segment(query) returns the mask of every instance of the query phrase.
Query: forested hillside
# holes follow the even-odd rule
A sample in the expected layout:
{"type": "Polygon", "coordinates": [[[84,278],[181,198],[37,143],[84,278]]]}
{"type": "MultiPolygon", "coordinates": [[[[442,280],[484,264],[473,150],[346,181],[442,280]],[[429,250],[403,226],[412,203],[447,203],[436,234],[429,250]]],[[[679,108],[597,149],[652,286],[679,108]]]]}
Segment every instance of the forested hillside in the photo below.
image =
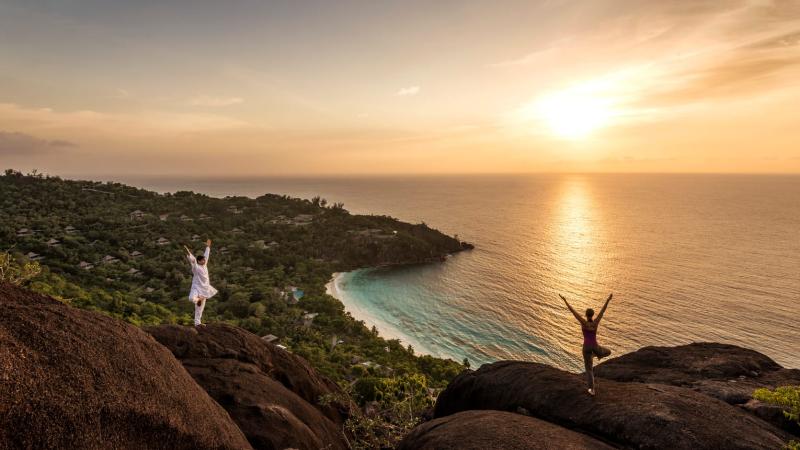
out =
{"type": "Polygon", "coordinates": [[[307,358],[318,369],[337,380],[370,379],[361,389],[364,398],[374,396],[374,387],[399,376],[423,376],[426,385],[442,386],[463,368],[459,363],[428,357],[419,357],[396,341],[386,341],[344,312],[341,302],[326,294],[324,286],[333,272],[383,264],[437,262],[446,254],[470,247],[423,224],[410,225],[385,216],[350,215],[341,204],[328,205],[324,199],[305,200],[267,194],[255,199],[241,197],[215,198],[191,192],[160,194],[116,183],[76,181],[6,170],[0,181],[0,251],[8,251],[20,264],[34,259],[42,265],[42,273],[30,282],[30,287],[81,308],[99,310],[140,326],[167,323],[189,324],[193,305],[187,298],[191,275],[182,246],[187,245],[199,254],[207,238],[214,240],[209,266],[213,283],[221,292],[208,303],[204,317],[205,321],[223,321],[243,327],[261,336],[272,334],[289,350],[307,358]]]}

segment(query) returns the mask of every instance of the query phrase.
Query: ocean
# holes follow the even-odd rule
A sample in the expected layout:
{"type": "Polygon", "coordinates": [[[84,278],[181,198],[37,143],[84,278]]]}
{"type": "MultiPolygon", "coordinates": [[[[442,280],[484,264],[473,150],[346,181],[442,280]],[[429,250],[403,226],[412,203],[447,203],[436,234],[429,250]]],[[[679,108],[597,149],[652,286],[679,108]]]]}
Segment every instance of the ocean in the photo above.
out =
{"type": "Polygon", "coordinates": [[[446,262],[385,269],[365,269],[337,275],[328,288],[355,317],[377,327],[382,336],[400,339],[420,353],[469,361],[472,366],[503,359],[532,360],[575,371],[582,371],[580,328],[557,295],[563,293],[580,312],[589,307],[599,310],[608,293],[615,293],[600,329],[598,340],[618,355],[648,345],[672,345],[700,341],[716,341],[751,347],[790,367],[800,367],[800,207],[800,176],[740,175],[662,175],[562,174],[556,175],[504,175],[329,178],[197,179],[128,178],[121,181],[158,191],[193,190],[215,196],[244,195],[253,197],[269,192],[307,198],[319,195],[355,213],[389,215],[409,222],[421,222],[475,244],[475,250],[452,255],[446,262]]]}

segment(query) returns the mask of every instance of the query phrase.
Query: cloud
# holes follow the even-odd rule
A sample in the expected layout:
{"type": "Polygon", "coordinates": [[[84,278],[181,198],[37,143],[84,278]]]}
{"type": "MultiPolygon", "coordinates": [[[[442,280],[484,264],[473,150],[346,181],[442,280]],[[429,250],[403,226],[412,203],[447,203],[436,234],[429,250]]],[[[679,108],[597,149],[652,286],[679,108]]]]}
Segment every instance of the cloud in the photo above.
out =
{"type": "Polygon", "coordinates": [[[745,48],[759,50],[791,47],[800,45],[800,30],[795,30],[790,32],[771,36],[757,41],[745,46],[745,48]]]}
{"type": "Polygon", "coordinates": [[[592,2],[566,1],[542,2],[541,17],[552,17],[551,21],[559,24],[558,32],[537,34],[532,47],[524,53],[487,64],[490,68],[523,69],[533,67],[546,67],[551,71],[555,65],[573,64],[577,61],[585,70],[587,62],[611,60],[615,63],[637,55],[649,59],[657,56],[656,52],[662,50],[673,54],[673,44],[688,41],[691,46],[689,50],[694,50],[707,34],[717,32],[731,16],[749,11],[747,0],[674,0],[662,2],[643,2],[639,0],[596,0],[592,2]]]}
{"type": "Polygon", "coordinates": [[[50,140],[38,138],[24,133],[16,132],[8,132],[0,131],[0,154],[7,155],[29,155],[33,153],[45,153],[64,148],[76,147],[76,144],[62,139],[50,140]]]}
{"type": "Polygon", "coordinates": [[[537,62],[545,59],[554,57],[567,46],[571,44],[570,39],[566,38],[547,47],[533,51],[520,57],[487,64],[487,67],[494,68],[499,68],[531,65],[537,62]]]}
{"type": "Polygon", "coordinates": [[[193,106],[218,107],[224,107],[244,103],[243,99],[239,97],[220,97],[214,96],[203,95],[194,97],[189,100],[189,104],[193,106]]]}
{"type": "Polygon", "coordinates": [[[54,147],[77,147],[77,144],[74,143],[69,141],[57,139],[58,140],[52,140],[48,141],[49,146],[54,147]]]}
{"type": "MultiPolygon", "coordinates": [[[[717,1],[680,1],[673,2],[631,2],[620,15],[601,20],[593,13],[591,22],[579,21],[575,23],[586,27],[539,45],[539,49],[519,58],[499,62],[491,65],[522,74],[537,70],[533,75],[543,88],[536,96],[574,85],[580,85],[606,79],[614,81],[592,95],[613,100],[620,113],[615,119],[620,124],[643,120],[659,121],[725,105],[760,99],[769,100],[780,98],[779,94],[793,91],[800,76],[800,2],[769,2],[745,0],[717,1]],[[546,66],[547,75],[538,74],[546,66]]],[[[619,6],[597,1],[617,12],[619,6]]]]}
{"type": "Polygon", "coordinates": [[[27,131],[45,129],[51,132],[84,133],[90,129],[93,135],[140,136],[152,136],[156,134],[204,133],[247,128],[251,124],[242,120],[222,115],[201,113],[181,113],[146,110],[134,113],[107,113],[90,110],[58,111],[51,108],[27,108],[16,104],[0,103],[0,123],[11,124],[16,128],[21,128],[27,131]]]}
{"type": "Polygon", "coordinates": [[[622,164],[650,163],[667,162],[674,161],[677,159],[673,157],[641,157],[626,155],[621,156],[613,156],[600,159],[595,161],[599,163],[622,164]]]}
{"type": "Polygon", "coordinates": [[[654,89],[647,97],[648,101],[671,103],[691,103],[711,98],[734,97],[742,97],[754,94],[763,94],[783,86],[776,81],[783,77],[796,78],[800,67],[800,32],[795,31],[788,33],[779,33],[763,38],[759,38],[738,47],[725,50],[715,57],[704,63],[697,63],[687,67],[682,67],[666,73],[664,77],[666,88],[654,89]]]}
{"type": "Polygon", "coordinates": [[[404,87],[398,90],[395,95],[398,96],[413,96],[417,95],[420,91],[420,87],[418,86],[411,86],[407,87],[404,87]]]}

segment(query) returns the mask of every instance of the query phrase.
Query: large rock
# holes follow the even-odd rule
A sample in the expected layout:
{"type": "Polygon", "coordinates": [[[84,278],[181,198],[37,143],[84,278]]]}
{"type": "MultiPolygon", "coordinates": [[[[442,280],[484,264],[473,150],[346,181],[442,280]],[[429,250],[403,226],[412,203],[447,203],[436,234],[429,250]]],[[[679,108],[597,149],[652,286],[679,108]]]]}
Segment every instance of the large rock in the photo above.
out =
{"type": "Polygon", "coordinates": [[[244,436],[228,415],[189,375],[171,353],[139,328],[102,314],[73,308],[51,298],[9,285],[0,285],[0,449],[89,448],[251,449],[244,436]]]}
{"type": "Polygon", "coordinates": [[[157,340],[170,349],[199,384],[227,410],[256,449],[296,448],[301,449],[335,449],[348,448],[341,426],[349,405],[335,401],[331,403],[321,401],[321,397],[341,394],[338,385],[320,375],[303,359],[262,341],[259,337],[240,328],[222,324],[211,324],[198,329],[172,325],[154,327],[147,329],[157,340]]]}
{"type": "Polygon", "coordinates": [[[614,448],[598,440],[539,419],[509,412],[495,411],[465,411],[427,422],[415,428],[398,446],[398,450],[484,450],[488,449],[501,450],[609,450],[614,448]]]}
{"type": "Polygon", "coordinates": [[[645,449],[777,449],[790,437],[787,433],[726,403],[686,388],[648,383],[623,383],[607,380],[600,380],[597,397],[587,395],[584,377],[537,363],[505,361],[483,366],[475,372],[465,372],[458,376],[439,397],[434,412],[435,418],[444,417],[462,411],[480,409],[504,410],[513,412],[523,409],[538,418],[592,435],[615,445],[645,449]]]}
{"type": "Polygon", "coordinates": [[[616,381],[656,383],[688,387],[732,404],[744,404],[752,398],[753,391],[760,387],[772,388],[785,385],[800,385],[800,370],[784,368],[768,357],[756,351],[732,345],[713,343],[693,343],[693,344],[671,347],[644,347],[636,351],[609,360],[595,367],[595,375],[616,381]]]}
{"type": "Polygon", "coordinates": [[[768,357],[756,351],[732,345],[713,343],[695,343],[674,347],[662,347],[650,346],[609,360],[595,367],[595,376],[617,381],[666,384],[685,387],[738,406],[796,435],[800,435],[800,426],[783,415],[780,407],[768,405],[752,400],[753,391],[762,387],[773,389],[778,386],[800,385],[800,370],[784,368],[768,357]]]}

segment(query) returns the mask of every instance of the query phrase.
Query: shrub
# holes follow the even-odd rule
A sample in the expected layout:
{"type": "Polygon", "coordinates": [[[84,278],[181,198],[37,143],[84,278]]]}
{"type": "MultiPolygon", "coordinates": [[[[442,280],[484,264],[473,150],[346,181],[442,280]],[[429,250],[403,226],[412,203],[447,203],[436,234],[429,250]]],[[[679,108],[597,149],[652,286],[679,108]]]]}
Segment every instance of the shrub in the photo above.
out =
{"type": "Polygon", "coordinates": [[[418,424],[423,413],[433,406],[434,400],[429,394],[426,378],[418,373],[389,378],[371,377],[361,378],[354,385],[342,384],[345,398],[353,398],[365,407],[363,414],[355,414],[347,420],[345,427],[348,435],[353,438],[351,445],[355,450],[379,448],[394,448],[397,444],[412,428],[418,424]]]}
{"type": "Polygon", "coordinates": [[[758,400],[768,403],[784,407],[786,408],[784,412],[786,417],[799,423],[800,425],[800,386],[784,386],[771,390],[764,388],[759,389],[754,392],[753,397],[758,400]]]}
{"type": "MultiPolygon", "coordinates": [[[[782,386],[772,390],[764,388],[759,389],[754,392],[753,397],[758,400],[768,403],[784,407],[784,415],[788,418],[800,424],[800,386],[782,386]]],[[[785,449],[792,450],[800,450],[800,442],[792,440],[785,445],[785,449]]]]}
{"type": "Polygon", "coordinates": [[[20,263],[7,252],[0,252],[0,282],[7,282],[16,285],[21,285],[38,275],[41,271],[39,263],[34,261],[20,263]]]}

